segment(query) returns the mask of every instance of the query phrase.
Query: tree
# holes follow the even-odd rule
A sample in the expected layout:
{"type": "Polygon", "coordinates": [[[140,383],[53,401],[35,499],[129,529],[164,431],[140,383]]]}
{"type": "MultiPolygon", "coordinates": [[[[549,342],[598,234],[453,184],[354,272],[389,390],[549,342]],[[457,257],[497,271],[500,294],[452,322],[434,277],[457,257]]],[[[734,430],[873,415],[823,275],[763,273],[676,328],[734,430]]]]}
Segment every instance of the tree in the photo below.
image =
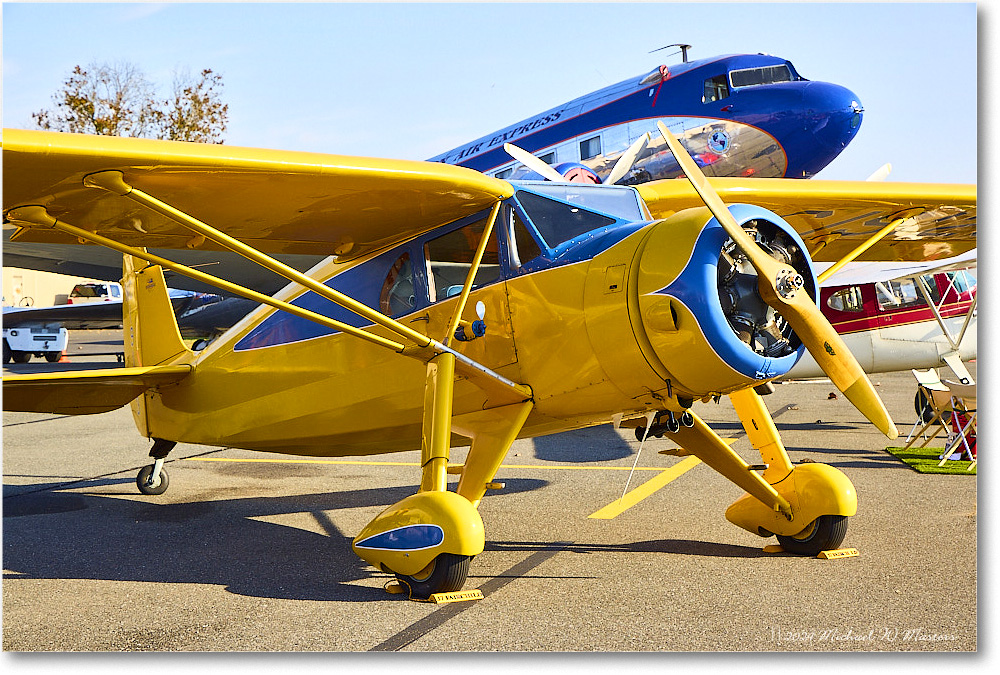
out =
{"type": "Polygon", "coordinates": [[[75,67],[61,89],[53,97],[54,111],[44,109],[31,114],[39,129],[67,132],[190,141],[221,144],[228,120],[228,105],[221,102],[222,77],[209,69],[202,70],[197,80],[186,74],[174,74],[172,96],[157,100],[154,87],[133,63],[90,64],[86,70],[79,66],[75,67]]]}

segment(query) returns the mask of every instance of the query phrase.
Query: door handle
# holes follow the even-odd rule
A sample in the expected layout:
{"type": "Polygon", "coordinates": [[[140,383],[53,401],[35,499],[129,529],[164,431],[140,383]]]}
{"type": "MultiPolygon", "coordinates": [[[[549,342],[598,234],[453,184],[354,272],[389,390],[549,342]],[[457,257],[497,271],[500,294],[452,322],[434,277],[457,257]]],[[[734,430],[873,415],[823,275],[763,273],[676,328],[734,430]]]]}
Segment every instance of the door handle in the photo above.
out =
{"type": "Polygon", "coordinates": [[[410,320],[411,323],[419,321],[425,321],[430,322],[430,317],[428,312],[424,315],[419,317],[416,317],[410,320]]]}

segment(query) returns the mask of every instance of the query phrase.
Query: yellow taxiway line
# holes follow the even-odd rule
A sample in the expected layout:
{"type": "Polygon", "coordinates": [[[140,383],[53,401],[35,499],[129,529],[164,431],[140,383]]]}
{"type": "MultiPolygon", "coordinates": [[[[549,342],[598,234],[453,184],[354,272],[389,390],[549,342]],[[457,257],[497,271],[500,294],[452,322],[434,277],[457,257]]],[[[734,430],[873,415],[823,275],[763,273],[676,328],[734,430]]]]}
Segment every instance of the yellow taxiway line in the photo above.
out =
{"type": "Polygon", "coordinates": [[[617,500],[587,517],[593,519],[612,519],[654,493],[701,462],[697,457],[690,456],[662,472],[658,475],[638,486],[617,500]]]}
{"type": "MultiPolygon", "coordinates": [[[[700,463],[698,458],[690,456],[669,468],[657,467],[601,466],[580,466],[525,464],[502,464],[500,468],[516,469],[576,470],[629,471],[655,471],[659,474],[630,491],[621,498],[588,516],[592,519],[612,519],[662,488],[700,463]]],[[[189,461],[245,463],[276,463],[393,466],[420,466],[419,462],[402,462],[318,459],[229,458],[211,457],[191,457],[185,459],[189,461]]]]}

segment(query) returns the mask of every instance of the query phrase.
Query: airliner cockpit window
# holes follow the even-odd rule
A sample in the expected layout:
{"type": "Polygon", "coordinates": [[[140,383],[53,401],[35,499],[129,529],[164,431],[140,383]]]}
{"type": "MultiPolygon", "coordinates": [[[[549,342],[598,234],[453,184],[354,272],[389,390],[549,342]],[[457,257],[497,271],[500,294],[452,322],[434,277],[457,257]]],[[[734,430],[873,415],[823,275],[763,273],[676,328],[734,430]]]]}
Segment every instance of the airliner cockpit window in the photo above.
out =
{"type": "Polygon", "coordinates": [[[780,65],[731,71],[730,76],[733,87],[743,87],[791,81],[793,78],[790,70],[787,65],[780,65]]]}
{"type": "Polygon", "coordinates": [[[729,92],[726,75],[720,75],[715,77],[705,80],[704,87],[703,103],[710,103],[729,97],[729,92]]]}

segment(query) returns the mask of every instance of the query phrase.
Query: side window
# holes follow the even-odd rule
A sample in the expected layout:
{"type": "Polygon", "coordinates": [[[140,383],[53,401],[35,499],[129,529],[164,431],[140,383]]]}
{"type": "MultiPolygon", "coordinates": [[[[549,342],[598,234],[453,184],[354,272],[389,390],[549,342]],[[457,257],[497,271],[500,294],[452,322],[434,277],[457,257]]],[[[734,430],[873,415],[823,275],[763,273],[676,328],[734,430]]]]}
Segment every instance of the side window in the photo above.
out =
{"type": "Polygon", "coordinates": [[[863,312],[863,302],[860,288],[856,286],[840,290],[830,296],[826,304],[832,309],[843,312],[863,312]]]}
{"type": "Polygon", "coordinates": [[[549,153],[539,156],[539,160],[540,159],[547,164],[551,165],[555,164],[556,158],[556,154],[554,151],[549,153]]]}
{"type": "Polygon", "coordinates": [[[412,267],[409,252],[404,252],[392,265],[383,285],[380,295],[380,310],[389,317],[401,316],[415,309],[415,299],[412,267]]]}
{"type": "Polygon", "coordinates": [[[601,140],[599,135],[580,142],[580,155],[581,161],[593,158],[601,154],[601,140]]]}
{"type": "MultiPolygon", "coordinates": [[[[934,274],[926,274],[922,276],[922,280],[928,290],[932,301],[936,304],[940,303],[941,299],[940,289],[938,287],[934,274]]],[[[923,301],[923,295],[921,292],[920,297],[923,301]]]]}
{"type": "Polygon", "coordinates": [[[924,300],[912,279],[902,280],[876,284],[878,298],[881,309],[895,309],[907,307],[916,307],[927,304],[924,300]]]}
{"type": "Polygon", "coordinates": [[[508,206],[506,207],[509,237],[511,244],[510,258],[511,268],[517,270],[523,265],[541,255],[542,251],[538,244],[532,236],[516,210],[508,206]]]}
{"type": "Polygon", "coordinates": [[[710,103],[729,97],[729,91],[726,75],[720,75],[715,77],[705,80],[704,87],[703,103],[710,103]]]}
{"type": "MultiPolygon", "coordinates": [[[[427,278],[431,303],[435,302],[460,294],[487,222],[483,219],[452,232],[427,242],[424,247],[424,255],[427,267],[427,278]]],[[[496,233],[494,232],[489,241],[474,282],[474,287],[479,287],[499,280],[500,274],[496,233]]]]}

